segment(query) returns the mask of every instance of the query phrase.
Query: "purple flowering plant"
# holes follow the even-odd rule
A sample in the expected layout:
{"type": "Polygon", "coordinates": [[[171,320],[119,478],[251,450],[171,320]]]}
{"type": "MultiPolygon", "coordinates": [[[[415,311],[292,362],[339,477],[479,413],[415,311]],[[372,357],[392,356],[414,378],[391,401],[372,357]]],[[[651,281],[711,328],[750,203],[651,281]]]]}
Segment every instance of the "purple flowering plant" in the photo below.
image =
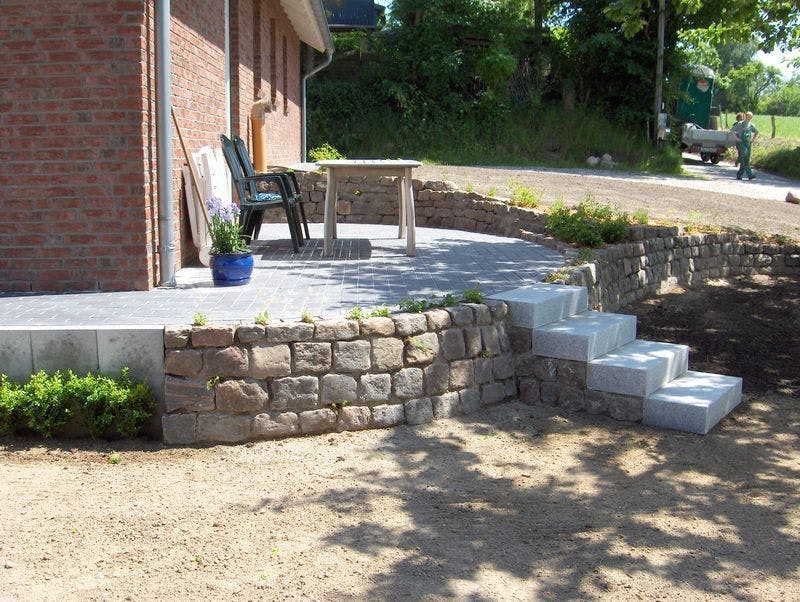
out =
{"type": "Polygon", "coordinates": [[[235,204],[224,205],[221,199],[217,197],[212,197],[206,200],[206,204],[211,221],[210,226],[210,233],[212,241],[211,254],[218,254],[248,252],[248,248],[242,237],[242,226],[238,223],[239,207],[235,204]]]}

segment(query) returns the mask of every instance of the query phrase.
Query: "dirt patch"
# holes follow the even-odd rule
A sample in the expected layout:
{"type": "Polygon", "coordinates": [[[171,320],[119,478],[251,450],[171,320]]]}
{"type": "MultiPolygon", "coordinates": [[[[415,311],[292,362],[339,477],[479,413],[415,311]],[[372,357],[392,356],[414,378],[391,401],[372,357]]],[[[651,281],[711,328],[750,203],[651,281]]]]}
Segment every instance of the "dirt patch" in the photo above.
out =
{"type": "Polygon", "coordinates": [[[744,403],[707,436],[653,429],[582,414],[565,414],[554,408],[505,404],[462,419],[441,421],[423,427],[339,434],[241,446],[173,450],[135,441],[105,444],[3,440],[0,451],[0,600],[298,599],[474,599],[478,600],[597,599],[787,600],[800,598],[800,450],[798,402],[798,279],[758,279],[706,286],[640,303],[627,309],[639,315],[642,336],[691,344],[692,368],[745,375],[744,403]],[[112,450],[120,454],[120,464],[108,463],[112,450]]]}

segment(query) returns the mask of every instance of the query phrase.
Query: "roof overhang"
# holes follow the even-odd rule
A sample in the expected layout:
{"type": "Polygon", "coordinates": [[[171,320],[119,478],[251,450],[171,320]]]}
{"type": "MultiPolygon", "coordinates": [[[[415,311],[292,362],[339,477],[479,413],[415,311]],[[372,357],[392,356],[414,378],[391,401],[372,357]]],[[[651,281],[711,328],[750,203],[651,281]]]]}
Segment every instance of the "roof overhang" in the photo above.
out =
{"type": "Polygon", "coordinates": [[[322,0],[279,0],[300,40],[320,52],[333,51],[333,43],[324,10],[322,0]]]}

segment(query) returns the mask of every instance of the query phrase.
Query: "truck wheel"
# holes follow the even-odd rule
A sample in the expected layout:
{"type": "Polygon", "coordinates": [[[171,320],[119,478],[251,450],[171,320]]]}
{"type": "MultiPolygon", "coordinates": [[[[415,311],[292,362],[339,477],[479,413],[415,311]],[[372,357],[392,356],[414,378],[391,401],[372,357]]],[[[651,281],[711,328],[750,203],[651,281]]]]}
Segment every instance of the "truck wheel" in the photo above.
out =
{"type": "Polygon", "coordinates": [[[708,162],[710,157],[708,153],[702,153],[700,154],[702,162],[708,162]]]}
{"type": "Polygon", "coordinates": [[[712,164],[716,164],[715,165],[719,163],[720,159],[719,155],[716,153],[712,153],[710,156],[710,160],[712,164]]]}

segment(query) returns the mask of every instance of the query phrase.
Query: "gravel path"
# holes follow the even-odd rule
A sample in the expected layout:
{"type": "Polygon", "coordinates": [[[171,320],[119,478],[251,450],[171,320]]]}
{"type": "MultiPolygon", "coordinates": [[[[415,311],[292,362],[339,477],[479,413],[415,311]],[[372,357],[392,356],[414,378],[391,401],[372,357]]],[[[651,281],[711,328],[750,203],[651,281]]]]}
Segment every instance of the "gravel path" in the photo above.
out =
{"type": "Polygon", "coordinates": [[[735,179],[736,168],[731,163],[705,164],[686,156],[684,169],[689,175],[683,177],[624,172],[615,170],[453,166],[445,165],[426,165],[414,171],[415,177],[424,180],[448,179],[463,189],[473,189],[482,195],[494,191],[497,196],[507,197],[511,195],[510,181],[516,181],[542,193],[542,204],[549,205],[561,197],[568,205],[575,205],[591,193],[596,200],[609,204],[629,213],[644,210],[651,219],[665,219],[705,225],[731,226],[767,234],[779,234],[800,240],[800,206],[784,202],[788,190],[800,195],[800,182],[759,172],[754,181],[739,181],[735,179]]]}

